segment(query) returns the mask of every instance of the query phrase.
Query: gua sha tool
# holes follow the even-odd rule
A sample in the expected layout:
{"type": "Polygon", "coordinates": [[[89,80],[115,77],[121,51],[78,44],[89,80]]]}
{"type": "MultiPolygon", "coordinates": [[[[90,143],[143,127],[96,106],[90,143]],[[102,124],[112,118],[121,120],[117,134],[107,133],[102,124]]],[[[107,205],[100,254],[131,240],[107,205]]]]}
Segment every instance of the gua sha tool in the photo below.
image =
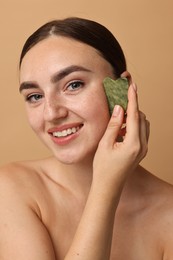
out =
{"type": "Polygon", "coordinates": [[[107,99],[110,113],[111,115],[113,111],[115,105],[119,105],[126,111],[127,108],[128,98],[127,96],[129,84],[128,86],[128,80],[125,78],[119,78],[115,80],[111,79],[110,77],[106,77],[103,81],[103,85],[107,99]]]}

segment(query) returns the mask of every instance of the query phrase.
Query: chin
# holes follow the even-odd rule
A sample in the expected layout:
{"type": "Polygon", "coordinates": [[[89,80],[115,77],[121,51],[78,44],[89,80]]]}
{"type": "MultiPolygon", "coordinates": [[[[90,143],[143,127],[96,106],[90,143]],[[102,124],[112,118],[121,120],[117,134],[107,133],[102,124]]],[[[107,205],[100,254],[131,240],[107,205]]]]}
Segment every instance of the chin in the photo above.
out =
{"type": "Polygon", "coordinates": [[[87,154],[86,153],[82,155],[78,153],[73,154],[71,153],[72,154],[67,153],[67,152],[63,154],[61,153],[56,153],[55,151],[54,155],[58,161],[62,163],[67,165],[82,164],[88,163],[88,164],[93,162],[93,159],[95,152],[94,152],[87,154]]]}
{"type": "Polygon", "coordinates": [[[72,154],[66,152],[62,153],[63,152],[56,152],[55,150],[54,154],[55,158],[60,162],[64,164],[68,164],[67,165],[78,163],[79,160],[80,162],[79,156],[75,155],[74,157],[72,154]]]}

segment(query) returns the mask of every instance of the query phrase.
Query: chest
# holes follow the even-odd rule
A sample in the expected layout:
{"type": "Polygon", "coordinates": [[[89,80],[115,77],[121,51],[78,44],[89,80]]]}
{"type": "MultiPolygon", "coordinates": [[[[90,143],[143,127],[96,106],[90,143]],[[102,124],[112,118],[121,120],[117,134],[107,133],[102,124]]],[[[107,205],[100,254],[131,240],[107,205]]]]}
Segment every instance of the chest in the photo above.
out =
{"type": "MultiPolygon", "coordinates": [[[[140,203],[134,208],[134,201],[131,203],[122,204],[120,200],[120,205],[115,215],[113,235],[110,260],[158,260],[162,260],[162,254],[158,240],[158,231],[160,228],[157,223],[158,213],[154,211],[152,206],[140,203]],[[132,206],[127,210],[128,205],[132,206]]],[[[80,196],[72,196],[70,192],[66,192],[64,188],[60,188],[54,187],[52,183],[49,188],[48,186],[41,190],[39,198],[37,199],[41,212],[42,220],[50,236],[56,254],[58,259],[63,259],[71,245],[84,209],[85,203],[74,198],[74,197],[78,198],[80,196]]]]}
{"type": "Polygon", "coordinates": [[[155,224],[154,223],[151,225],[150,221],[145,221],[141,216],[133,218],[128,218],[124,215],[121,219],[117,216],[115,219],[113,238],[112,243],[111,260],[121,259],[122,260],[147,260],[145,259],[152,260],[162,260],[162,253],[159,247],[157,230],[151,226],[155,224]]]}
{"type": "MultiPolygon", "coordinates": [[[[111,260],[115,260],[119,259],[124,260],[151,260],[162,260],[160,250],[158,246],[157,237],[157,228],[152,221],[147,221],[147,215],[144,215],[140,213],[134,216],[132,214],[131,216],[121,213],[117,212],[115,219],[113,237],[112,241],[111,260]]],[[[58,259],[63,259],[70,246],[72,242],[84,208],[72,202],[68,204],[66,200],[65,204],[56,205],[52,203],[47,204],[45,224],[50,234],[54,247],[58,259]]],[[[149,214],[148,218],[150,218],[149,214]]]]}

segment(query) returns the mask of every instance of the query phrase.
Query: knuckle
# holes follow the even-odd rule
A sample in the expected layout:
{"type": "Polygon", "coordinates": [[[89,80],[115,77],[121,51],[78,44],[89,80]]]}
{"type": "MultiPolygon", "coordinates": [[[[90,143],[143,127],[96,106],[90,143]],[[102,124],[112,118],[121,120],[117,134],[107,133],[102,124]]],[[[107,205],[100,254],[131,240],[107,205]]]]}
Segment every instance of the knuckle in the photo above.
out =
{"type": "Polygon", "coordinates": [[[114,122],[110,122],[108,126],[108,129],[120,129],[121,128],[121,124],[119,122],[115,121],[114,122]]]}
{"type": "Polygon", "coordinates": [[[143,147],[142,152],[142,157],[143,159],[146,155],[148,151],[148,144],[147,144],[143,147]]]}
{"type": "Polygon", "coordinates": [[[138,123],[140,119],[140,115],[139,111],[136,111],[134,114],[134,118],[138,123]]]}
{"type": "Polygon", "coordinates": [[[132,157],[136,157],[140,154],[141,150],[141,145],[139,141],[137,141],[133,146],[132,148],[131,146],[131,153],[132,157]]]}
{"type": "Polygon", "coordinates": [[[148,151],[148,144],[147,143],[143,144],[139,142],[140,143],[136,144],[135,148],[134,146],[133,156],[140,157],[138,158],[143,159],[146,155],[148,151]]]}
{"type": "Polygon", "coordinates": [[[139,141],[136,141],[136,142],[131,149],[131,152],[132,156],[136,157],[142,155],[140,156],[145,156],[147,154],[148,150],[148,143],[143,144],[139,141]]]}
{"type": "Polygon", "coordinates": [[[109,123],[108,127],[112,129],[113,128],[120,128],[121,127],[121,123],[118,121],[112,121],[112,119],[109,123]]]}

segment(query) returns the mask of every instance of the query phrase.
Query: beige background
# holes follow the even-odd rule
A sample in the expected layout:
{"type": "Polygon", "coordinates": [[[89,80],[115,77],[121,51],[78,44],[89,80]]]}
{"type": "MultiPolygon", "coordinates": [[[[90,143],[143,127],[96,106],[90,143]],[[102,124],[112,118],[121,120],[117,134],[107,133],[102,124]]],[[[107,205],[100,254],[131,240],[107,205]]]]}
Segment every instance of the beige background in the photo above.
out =
{"type": "Polygon", "coordinates": [[[124,49],[127,58],[128,68],[138,85],[139,93],[140,107],[147,115],[151,123],[151,133],[148,157],[141,163],[156,175],[167,181],[173,183],[173,120],[172,116],[173,112],[173,82],[172,78],[173,74],[173,0],[117,0],[75,0],[71,1],[59,0],[0,0],[0,30],[1,34],[0,47],[0,91],[1,95],[0,112],[0,165],[4,164],[10,161],[39,158],[50,154],[47,150],[34,135],[30,129],[25,118],[24,103],[18,92],[18,62],[20,51],[25,40],[36,28],[49,20],[57,18],[63,18],[67,16],[78,16],[96,20],[104,24],[114,33],[124,49]]]}

